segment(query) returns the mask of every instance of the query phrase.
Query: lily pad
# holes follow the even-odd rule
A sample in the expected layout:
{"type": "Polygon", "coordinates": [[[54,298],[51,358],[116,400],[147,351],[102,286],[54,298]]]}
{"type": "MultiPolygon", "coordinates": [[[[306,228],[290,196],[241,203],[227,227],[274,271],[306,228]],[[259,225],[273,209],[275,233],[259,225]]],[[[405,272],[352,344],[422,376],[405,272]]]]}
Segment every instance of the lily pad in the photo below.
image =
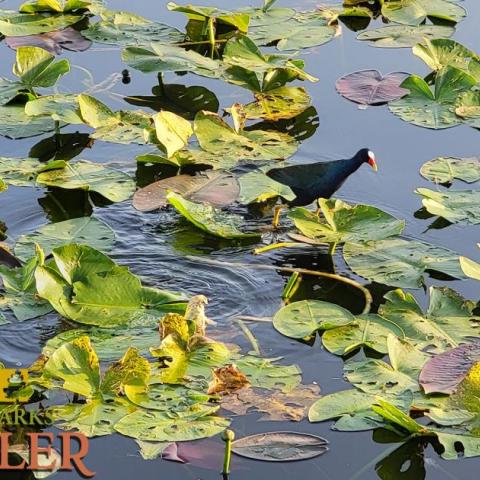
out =
{"type": "Polygon", "coordinates": [[[364,70],[346,75],[337,80],[336,85],[337,92],[349,100],[364,105],[381,105],[400,98],[407,94],[408,90],[400,86],[408,75],[407,73],[401,72],[390,73],[384,76],[376,70],[364,70]]]}
{"type": "Polygon", "coordinates": [[[0,174],[4,181],[8,184],[21,187],[30,186],[34,186],[38,175],[43,172],[63,166],[64,162],[54,161],[46,164],[32,158],[14,158],[0,157],[0,174]]]}
{"type": "Polygon", "coordinates": [[[324,454],[328,451],[328,441],[322,438],[311,434],[278,431],[258,434],[242,438],[233,442],[232,446],[232,450],[235,454],[255,460],[275,462],[296,461],[314,458],[324,454]]]}
{"type": "Polygon", "coordinates": [[[382,3],[382,15],[392,22],[409,25],[420,25],[428,18],[432,18],[454,22],[460,22],[466,15],[466,10],[453,1],[445,0],[388,0],[382,3]]]}
{"type": "Polygon", "coordinates": [[[371,240],[380,240],[401,234],[405,226],[405,222],[397,219],[375,207],[364,205],[358,205],[352,206],[340,200],[332,199],[319,199],[319,205],[325,221],[313,212],[305,208],[295,208],[289,212],[289,216],[293,221],[297,229],[304,235],[320,243],[332,243],[359,242],[371,240]]]}
{"type": "Polygon", "coordinates": [[[79,160],[72,163],[68,163],[62,168],[52,170],[39,174],[36,180],[38,184],[67,189],[78,189],[96,192],[113,202],[120,202],[129,199],[135,191],[135,182],[130,176],[122,172],[85,160],[79,160]]]}
{"type": "MultiPolygon", "coordinates": [[[[480,92],[477,90],[471,90],[473,91],[468,91],[461,94],[458,99],[455,110],[456,115],[461,118],[462,122],[471,126],[475,128],[480,128],[480,92]]],[[[480,75],[476,78],[480,79],[480,75]]]]}
{"type": "Polygon", "coordinates": [[[428,361],[424,366],[420,374],[419,381],[426,394],[437,393],[452,394],[474,364],[480,360],[480,343],[473,344],[465,344],[435,356],[428,361]]]}
{"type": "Polygon", "coordinates": [[[167,195],[170,191],[180,194],[185,198],[192,201],[207,203],[217,207],[229,205],[235,201],[239,194],[239,185],[235,177],[228,173],[214,172],[207,171],[203,174],[194,176],[186,175],[180,175],[164,179],[153,183],[139,190],[134,194],[133,205],[137,210],[144,212],[156,210],[164,207],[168,205],[167,195]]]}
{"type": "Polygon", "coordinates": [[[422,203],[429,213],[439,216],[446,219],[452,223],[457,223],[461,222],[475,225],[480,224],[480,192],[473,190],[443,191],[441,192],[424,188],[419,188],[414,191],[422,197],[422,203]]]}
{"type": "Polygon", "coordinates": [[[85,10],[91,5],[92,1],[88,0],[29,0],[20,6],[19,11],[22,13],[51,12],[60,13],[72,12],[78,10],[85,10]]]}
{"type": "Polygon", "coordinates": [[[414,75],[408,78],[401,84],[402,88],[410,89],[410,93],[402,98],[389,104],[389,110],[403,120],[418,126],[434,129],[441,129],[453,127],[461,123],[461,119],[455,114],[455,105],[459,96],[473,87],[478,82],[475,78],[461,70],[453,67],[446,67],[437,74],[433,92],[423,79],[414,75]]]}
{"type": "Polygon", "coordinates": [[[50,116],[53,120],[70,124],[84,124],[83,120],[80,115],[77,97],[73,95],[65,95],[57,94],[55,95],[47,95],[28,101],[25,105],[25,113],[30,116],[50,116]]]}
{"type": "MultiPolygon", "coordinates": [[[[4,180],[0,178],[0,192],[2,192],[8,189],[8,185],[4,182],[4,180]]],[[[2,230],[2,238],[4,233],[3,230],[2,228],[2,230]]]]}
{"type": "Polygon", "coordinates": [[[275,160],[288,158],[294,154],[297,149],[298,143],[293,138],[286,134],[275,131],[254,130],[237,132],[226,123],[216,114],[209,112],[200,112],[195,116],[194,131],[201,148],[211,153],[221,156],[234,157],[240,160],[275,160]]]}
{"type": "Polygon", "coordinates": [[[170,157],[187,145],[190,137],[194,133],[190,122],[172,112],[166,111],[161,111],[153,117],[155,128],[157,138],[168,157],[170,157]]]}
{"type": "Polygon", "coordinates": [[[424,273],[428,270],[440,272],[455,278],[464,278],[457,255],[453,251],[423,242],[398,238],[399,239],[388,239],[355,244],[347,242],[344,247],[344,259],[352,270],[357,274],[372,281],[389,285],[407,288],[420,288],[424,283],[424,273]]]}
{"type": "Polygon", "coordinates": [[[5,37],[34,35],[44,33],[60,30],[75,24],[82,20],[85,17],[78,15],[65,15],[61,14],[46,16],[39,14],[19,14],[15,12],[3,12],[0,15],[0,31],[5,37]]]}
{"type": "Polygon", "coordinates": [[[299,339],[306,339],[311,338],[320,330],[328,330],[353,323],[355,318],[349,311],[338,305],[327,302],[311,300],[303,300],[303,301],[291,303],[277,311],[273,319],[273,325],[277,331],[288,337],[299,339]]]}
{"type": "Polygon", "coordinates": [[[253,171],[239,177],[238,182],[240,186],[240,192],[238,197],[238,201],[244,204],[259,203],[264,202],[270,199],[280,197],[287,201],[292,200],[296,197],[292,190],[287,186],[277,182],[261,171],[253,171]]]}
{"type": "Polygon", "coordinates": [[[227,239],[239,239],[258,238],[262,235],[259,233],[247,233],[239,230],[243,223],[243,217],[235,214],[224,212],[206,203],[199,203],[193,202],[184,198],[180,195],[173,192],[169,192],[166,197],[170,204],[174,206],[177,211],[198,228],[214,236],[227,239]]]}
{"type": "Polygon", "coordinates": [[[448,157],[438,157],[429,161],[422,165],[420,172],[423,177],[436,183],[450,183],[457,179],[461,180],[467,183],[473,183],[480,180],[480,159],[476,157],[470,158],[448,157]]]}
{"type": "Polygon", "coordinates": [[[460,257],[460,262],[463,272],[469,277],[480,281],[480,264],[469,259],[465,257],[460,257]]]}
{"type": "Polygon", "coordinates": [[[84,37],[81,33],[70,27],[64,28],[66,29],[41,34],[11,37],[6,37],[5,42],[10,48],[15,49],[27,46],[38,47],[54,55],[60,55],[64,50],[73,51],[84,51],[91,47],[92,42],[84,37]]]}
{"type": "Polygon", "coordinates": [[[105,252],[109,250],[113,244],[115,236],[113,230],[107,225],[94,217],[82,217],[51,224],[44,225],[31,234],[22,235],[17,241],[15,245],[15,255],[22,260],[26,260],[34,256],[35,252],[35,244],[40,245],[46,256],[50,255],[53,249],[62,245],[74,243],[82,243],[87,244],[94,248],[105,252]]]}
{"type": "Polygon", "coordinates": [[[400,48],[413,47],[418,43],[423,42],[425,38],[431,39],[442,38],[447,38],[453,35],[455,31],[455,27],[435,25],[420,25],[416,26],[400,25],[391,25],[363,32],[358,35],[357,39],[363,41],[368,41],[372,46],[384,48],[400,48]]]}
{"type": "Polygon", "coordinates": [[[172,311],[184,308],[182,296],[166,291],[144,287],[139,278],[132,274],[127,268],[119,266],[103,253],[85,245],[72,244],[53,249],[54,263],[37,268],[35,274],[39,296],[49,301],[54,308],[64,317],[81,323],[109,328],[122,325],[139,326],[146,324],[156,324],[161,316],[164,308],[168,308],[172,311]]]}
{"type": "Polygon", "coordinates": [[[33,137],[55,130],[55,124],[54,120],[47,116],[38,116],[32,117],[26,114],[24,105],[11,104],[6,106],[0,106],[0,135],[4,136],[11,139],[17,139],[33,137]]]}

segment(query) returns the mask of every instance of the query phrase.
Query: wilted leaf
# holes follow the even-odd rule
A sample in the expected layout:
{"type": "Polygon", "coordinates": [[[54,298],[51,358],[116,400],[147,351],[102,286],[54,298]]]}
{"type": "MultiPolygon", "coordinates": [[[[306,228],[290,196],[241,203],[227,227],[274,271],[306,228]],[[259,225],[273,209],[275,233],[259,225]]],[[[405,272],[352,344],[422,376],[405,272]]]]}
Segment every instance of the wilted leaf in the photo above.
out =
{"type": "Polygon", "coordinates": [[[476,157],[470,158],[446,157],[438,157],[429,161],[422,165],[420,172],[423,177],[436,183],[451,183],[456,178],[468,183],[473,183],[480,180],[480,159],[476,157]]]}
{"type": "Polygon", "coordinates": [[[291,432],[269,432],[249,436],[240,439],[233,442],[232,449],[235,454],[256,460],[276,462],[280,461],[295,461],[313,458],[322,455],[328,451],[328,442],[324,439],[320,437],[308,434],[291,432]]]}
{"type": "Polygon", "coordinates": [[[250,387],[250,383],[245,375],[239,370],[237,366],[233,364],[230,364],[223,367],[220,367],[212,371],[213,378],[209,384],[208,393],[211,394],[229,394],[237,390],[250,387]]]}
{"type": "Polygon", "coordinates": [[[225,212],[206,203],[199,203],[193,202],[184,198],[180,195],[173,192],[169,192],[166,197],[170,204],[182,215],[190,222],[198,228],[214,236],[227,239],[240,239],[257,238],[262,235],[259,233],[248,233],[240,230],[243,224],[243,217],[236,214],[225,212]]]}
{"type": "Polygon", "coordinates": [[[402,72],[398,72],[390,73],[384,76],[376,70],[365,70],[349,74],[338,79],[336,83],[336,88],[339,93],[346,98],[356,103],[364,105],[381,105],[402,97],[408,93],[407,89],[399,87],[409,74],[402,72]]]}

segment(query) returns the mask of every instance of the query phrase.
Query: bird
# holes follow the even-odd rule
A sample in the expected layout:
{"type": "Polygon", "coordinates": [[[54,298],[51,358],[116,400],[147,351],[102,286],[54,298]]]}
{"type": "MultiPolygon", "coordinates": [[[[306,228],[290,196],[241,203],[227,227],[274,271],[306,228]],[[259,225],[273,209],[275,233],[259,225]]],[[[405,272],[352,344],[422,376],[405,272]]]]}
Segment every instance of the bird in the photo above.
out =
{"type": "Polygon", "coordinates": [[[294,199],[284,203],[275,207],[273,223],[274,228],[278,226],[281,210],[286,208],[300,206],[306,206],[321,198],[329,198],[342,186],[346,179],[365,163],[369,164],[376,173],[378,169],[374,153],[369,148],[362,148],[351,158],[318,163],[294,165],[282,168],[274,168],[267,171],[266,175],[272,179],[280,183],[289,187],[295,195],[294,199]]]}

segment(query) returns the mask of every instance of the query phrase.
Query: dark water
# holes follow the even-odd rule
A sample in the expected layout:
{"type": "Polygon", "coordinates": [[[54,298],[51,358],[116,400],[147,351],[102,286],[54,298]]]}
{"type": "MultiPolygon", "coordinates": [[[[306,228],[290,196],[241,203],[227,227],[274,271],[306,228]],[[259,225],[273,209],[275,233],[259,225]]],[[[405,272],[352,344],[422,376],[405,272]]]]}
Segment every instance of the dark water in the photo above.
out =
{"type": "MultiPolygon", "coordinates": [[[[378,175],[364,167],[344,185],[338,196],[348,201],[372,204],[408,221],[405,234],[453,249],[472,258],[478,257],[478,228],[455,225],[426,231],[434,219],[416,219],[413,213],[421,207],[420,197],[412,192],[420,186],[433,187],[417,173],[422,163],[436,156],[471,156],[479,154],[479,132],[466,126],[440,131],[432,131],[403,123],[383,106],[361,110],[335,93],[337,77],[356,70],[375,68],[383,72],[403,71],[425,75],[427,67],[407,49],[377,49],[355,40],[355,34],[342,26],[343,35],[326,45],[308,51],[305,55],[307,71],[321,78],[317,84],[305,84],[319,113],[320,124],[315,135],[303,143],[292,161],[303,163],[324,159],[349,157],[361,147],[368,147],[376,153],[379,165],[378,175]]],[[[206,237],[171,213],[140,214],[127,202],[107,206],[95,199],[94,213],[116,230],[117,240],[113,256],[151,284],[192,293],[203,293],[210,298],[209,315],[219,321],[223,334],[249,348],[249,344],[232,321],[236,315],[269,316],[279,308],[282,289],[288,277],[280,272],[209,264],[201,260],[293,266],[332,270],[328,255],[310,251],[280,251],[259,257],[251,255],[251,246],[237,246],[206,237]]],[[[330,452],[314,460],[290,464],[268,464],[234,459],[232,480],[287,478],[348,480],[353,479],[472,479],[480,461],[473,459],[450,462],[442,460],[432,449],[413,442],[393,451],[400,446],[373,441],[371,433],[340,433],[331,431],[328,424],[256,422],[257,416],[252,415],[234,420],[233,427],[238,436],[279,429],[309,432],[326,437],[330,443],[330,452]]],[[[118,436],[92,440],[88,464],[101,480],[154,479],[218,479],[220,468],[213,470],[161,461],[146,462],[140,459],[134,441],[118,436]]],[[[89,214],[92,208],[85,194],[11,187],[1,196],[0,218],[8,227],[8,242],[13,243],[17,237],[45,223],[89,214]]],[[[85,88],[86,70],[90,71],[96,84],[112,77],[117,83],[107,92],[93,93],[116,109],[129,108],[122,99],[127,95],[147,95],[156,82],[155,76],[132,71],[132,83],[124,86],[117,78],[123,67],[118,50],[110,46],[95,45],[88,52],[65,55],[73,65],[72,72],[61,81],[61,91],[82,92],[85,88]]],[[[342,377],[343,360],[323,351],[319,341],[312,347],[283,338],[267,324],[250,324],[265,356],[283,356],[285,363],[298,363],[304,371],[304,383],[318,382],[324,394],[349,387],[342,377]]],[[[65,326],[52,314],[48,318],[3,326],[0,331],[0,360],[10,365],[27,365],[36,358],[46,340],[65,326]]],[[[166,174],[159,167],[136,169],[135,156],[149,148],[96,142],[92,148],[84,150],[80,158],[105,162],[137,175],[139,185],[145,185],[166,174]]],[[[357,311],[361,303],[355,293],[334,284],[306,281],[296,298],[327,298],[357,311]]],[[[108,7],[128,10],[181,27],[185,19],[179,14],[168,13],[163,2],[114,0],[108,7]]],[[[218,81],[212,81],[191,75],[177,79],[172,73],[165,81],[209,86],[217,95],[223,107],[249,99],[249,94],[218,81]]],[[[480,4],[474,0],[463,1],[469,15],[458,27],[454,38],[474,50],[479,51],[480,4]]],[[[48,136],[16,141],[0,140],[0,156],[28,157],[30,148],[48,136]]],[[[427,284],[447,284],[469,298],[479,298],[475,282],[429,280],[427,284]]],[[[1,43],[2,75],[8,76],[15,53],[1,43]]],[[[355,278],[337,254],[335,260],[337,272],[355,278]]],[[[311,8],[316,2],[285,2],[279,5],[311,8]]],[[[14,10],[20,2],[6,1],[0,6],[14,10]]],[[[422,290],[415,290],[415,295],[423,305],[427,300],[422,290]]],[[[231,1],[227,7],[249,5],[249,1],[231,1]]],[[[59,473],[56,478],[81,478],[72,473],[59,473]]],[[[219,456],[222,442],[212,444],[219,456]]],[[[212,6],[219,1],[201,1],[212,6]]],[[[75,132],[77,128],[69,127],[64,132],[75,132]]]]}

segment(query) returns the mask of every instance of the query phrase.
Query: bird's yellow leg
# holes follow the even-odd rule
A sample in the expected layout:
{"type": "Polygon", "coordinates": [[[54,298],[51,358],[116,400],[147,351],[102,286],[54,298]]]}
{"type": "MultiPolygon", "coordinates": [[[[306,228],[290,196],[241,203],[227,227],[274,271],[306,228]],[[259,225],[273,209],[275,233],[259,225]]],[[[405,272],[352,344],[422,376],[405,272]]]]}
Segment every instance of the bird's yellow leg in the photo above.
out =
{"type": "Polygon", "coordinates": [[[317,206],[316,213],[315,211],[316,216],[320,217],[322,213],[322,211],[320,203],[320,199],[317,199],[317,206]]]}
{"type": "Polygon", "coordinates": [[[274,213],[273,220],[272,224],[274,228],[277,228],[280,222],[281,211],[287,208],[285,205],[276,205],[274,209],[274,213]]]}

